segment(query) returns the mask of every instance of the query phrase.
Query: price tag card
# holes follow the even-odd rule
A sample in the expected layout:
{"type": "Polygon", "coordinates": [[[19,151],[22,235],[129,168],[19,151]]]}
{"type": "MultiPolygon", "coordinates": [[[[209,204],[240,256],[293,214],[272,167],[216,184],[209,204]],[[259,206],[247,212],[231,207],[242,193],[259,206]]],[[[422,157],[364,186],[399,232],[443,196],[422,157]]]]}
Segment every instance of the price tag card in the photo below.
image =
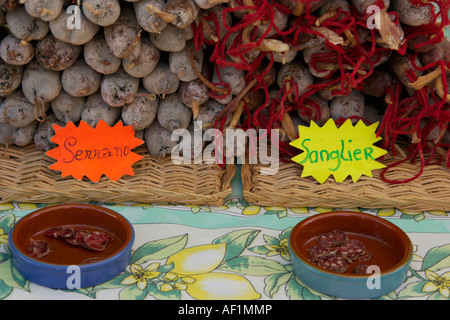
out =
{"type": "Polygon", "coordinates": [[[299,139],[293,141],[289,144],[304,151],[300,154],[292,158],[293,161],[302,165],[303,169],[301,177],[313,176],[320,183],[324,183],[330,175],[334,176],[336,182],[343,182],[349,175],[355,183],[363,174],[372,178],[372,170],[386,167],[375,160],[387,152],[373,144],[382,139],[375,134],[378,123],[367,126],[360,120],[354,127],[350,119],[346,121],[338,128],[333,119],[329,119],[326,124],[320,127],[312,121],[309,127],[299,126],[299,139]]]}
{"type": "Polygon", "coordinates": [[[77,128],[71,121],[64,127],[53,125],[56,135],[50,140],[60,146],[50,150],[46,154],[50,157],[56,159],[56,163],[52,164],[49,168],[61,172],[62,177],[71,176],[79,181],[85,176],[94,182],[98,182],[103,174],[113,181],[117,181],[124,175],[134,176],[132,165],[136,162],[143,158],[131,150],[145,142],[136,138],[132,126],[125,126],[119,121],[115,126],[111,127],[101,119],[95,129],[82,120],[77,128]]]}

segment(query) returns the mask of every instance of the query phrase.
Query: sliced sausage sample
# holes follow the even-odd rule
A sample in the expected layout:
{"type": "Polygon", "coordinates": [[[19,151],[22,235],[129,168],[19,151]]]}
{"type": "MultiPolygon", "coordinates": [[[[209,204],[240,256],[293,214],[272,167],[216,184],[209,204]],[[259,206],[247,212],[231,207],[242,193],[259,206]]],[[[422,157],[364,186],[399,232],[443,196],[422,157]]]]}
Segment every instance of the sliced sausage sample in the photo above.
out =
{"type": "Polygon", "coordinates": [[[108,243],[114,240],[113,239],[110,235],[109,235],[103,232],[95,231],[91,232],[87,232],[84,236],[83,239],[85,244],[88,248],[89,249],[97,251],[101,251],[105,250],[108,243]]]}
{"type": "Polygon", "coordinates": [[[346,261],[350,263],[356,261],[365,254],[366,248],[365,250],[364,244],[360,241],[355,239],[351,239],[342,245],[338,248],[337,254],[344,258],[346,261]]]}
{"type": "Polygon", "coordinates": [[[44,231],[44,235],[49,236],[51,236],[55,238],[60,238],[58,237],[64,238],[71,237],[74,231],[72,228],[66,227],[54,227],[44,231]]]}
{"type": "Polygon", "coordinates": [[[336,250],[329,247],[318,245],[312,247],[308,249],[308,252],[311,258],[311,261],[316,262],[318,262],[320,259],[334,255],[335,255],[336,251],[336,250]]]}
{"type": "Polygon", "coordinates": [[[317,239],[318,244],[322,246],[329,247],[334,247],[342,245],[347,242],[348,239],[346,233],[342,231],[338,230],[333,230],[329,232],[319,235],[317,239]]]}
{"type": "Polygon", "coordinates": [[[343,257],[336,255],[333,255],[319,259],[318,263],[318,266],[324,269],[341,273],[345,273],[348,269],[348,265],[346,261],[343,257]]]}
{"type": "Polygon", "coordinates": [[[43,240],[38,240],[30,239],[30,243],[27,249],[27,254],[32,257],[39,258],[41,258],[47,255],[50,251],[49,243],[43,240]]]}
{"type": "Polygon", "coordinates": [[[368,266],[362,262],[369,261],[372,257],[371,251],[366,248],[362,242],[356,239],[349,239],[349,238],[346,232],[335,229],[328,232],[323,233],[316,237],[317,244],[310,247],[307,251],[310,257],[311,262],[324,269],[341,273],[346,273],[352,263],[359,261],[359,264],[353,268],[352,273],[365,274],[368,266]]]}
{"type": "Polygon", "coordinates": [[[358,263],[353,271],[354,274],[367,274],[368,272],[368,265],[362,262],[360,263],[358,263]]]}
{"type": "Polygon", "coordinates": [[[88,250],[101,251],[105,250],[108,243],[113,241],[113,237],[105,232],[97,231],[78,230],[74,230],[73,228],[61,226],[62,227],[55,227],[48,229],[44,231],[44,235],[51,237],[63,239],[67,244],[73,245],[80,246],[88,250]]]}

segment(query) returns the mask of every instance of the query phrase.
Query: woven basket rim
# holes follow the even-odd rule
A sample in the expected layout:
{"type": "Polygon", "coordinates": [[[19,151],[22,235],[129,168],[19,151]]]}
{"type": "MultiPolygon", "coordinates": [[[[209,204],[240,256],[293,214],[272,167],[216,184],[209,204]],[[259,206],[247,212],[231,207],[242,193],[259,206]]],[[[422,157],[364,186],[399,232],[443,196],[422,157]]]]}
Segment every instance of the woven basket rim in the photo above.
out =
{"type": "MultiPolygon", "coordinates": [[[[380,176],[383,169],[372,170],[372,177],[364,176],[354,183],[348,178],[340,184],[331,177],[321,184],[311,177],[301,178],[302,166],[293,162],[280,164],[278,173],[272,176],[260,174],[260,169],[265,166],[258,164],[242,164],[241,175],[244,199],[249,203],[264,206],[307,207],[316,207],[350,209],[359,207],[369,209],[397,208],[401,210],[416,211],[424,211],[435,210],[450,211],[450,170],[443,164],[426,165],[420,177],[410,182],[402,184],[394,184],[383,181],[380,176]]],[[[405,179],[414,175],[420,170],[420,164],[406,162],[391,168],[388,174],[390,179],[405,179]]],[[[403,159],[389,155],[379,162],[388,165],[403,159]]]]}
{"type": "Polygon", "coordinates": [[[11,146],[0,149],[0,202],[16,201],[20,202],[57,203],[97,201],[110,203],[137,202],[186,204],[191,205],[221,205],[226,197],[232,192],[231,183],[236,169],[234,165],[226,165],[223,169],[215,165],[181,164],[174,164],[169,157],[158,161],[152,158],[145,147],[139,147],[132,151],[142,155],[143,159],[133,165],[135,176],[125,176],[117,181],[113,181],[104,176],[96,184],[85,178],[77,181],[71,177],[61,177],[61,173],[52,170],[47,167],[56,161],[32,145],[24,147],[11,146]]]}

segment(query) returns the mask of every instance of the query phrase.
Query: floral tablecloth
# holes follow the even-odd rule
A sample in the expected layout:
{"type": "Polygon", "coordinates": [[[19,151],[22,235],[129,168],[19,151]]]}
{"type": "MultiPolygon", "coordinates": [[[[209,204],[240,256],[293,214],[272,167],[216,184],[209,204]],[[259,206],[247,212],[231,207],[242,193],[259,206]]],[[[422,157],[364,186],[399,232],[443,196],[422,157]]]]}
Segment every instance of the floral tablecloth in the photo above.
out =
{"type": "MultiPolygon", "coordinates": [[[[24,279],[12,265],[7,242],[8,234],[13,224],[23,216],[44,205],[28,203],[6,203],[0,205],[0,299],[91,299],[113,300],[119,299],[186,300],[200,299],[315,300],[328,300],[337,298],[324,295],[305,286],[293,273],[287,243],[289,232],[299,221],[311,215],[334,210],[336,208],[302,208],[262,207],[249,204],[242,198],[239,184],[235,182],[232,195],[220,207],[135,203],[120,204],[94,203],[114,209],[130,220],[134,227],[136,235],[132,258],[126,270],[111,281],[89,288],[69,290],[56,290],[40,286],[24,279]]],[[[415,254],[405,283],[395,291],[378,299],[450,299],[450,221],[449,212],[436,211],[422,212],[404,212],[394,209],[370,210],[355,208],[356,210],[380,216],[394,223],[406,232],[414,244],[415,254]]]]}

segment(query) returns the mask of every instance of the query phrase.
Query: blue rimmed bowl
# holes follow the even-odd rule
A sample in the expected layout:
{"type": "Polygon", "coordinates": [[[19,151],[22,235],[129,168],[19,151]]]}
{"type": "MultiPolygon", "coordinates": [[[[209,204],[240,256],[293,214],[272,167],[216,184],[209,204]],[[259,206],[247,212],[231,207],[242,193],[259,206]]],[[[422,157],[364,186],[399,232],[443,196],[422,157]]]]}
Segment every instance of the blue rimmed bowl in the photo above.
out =
{"type": "Polygon", "coordinates": [[[385,219],[369,214],[354,212],[339,211],[314,215],[303,220],[294,227],[290,234],[289,241],[289,248],[291,255],[291,263],[296,276],[308,287],[324,294],[339,298],[350,299],[367,299],[376,298],[390,293],[400,287],[406,279],[409,266],[413,256],[413,246],[407,234],[398,227],[385,219]],[[310,261],[308,249],[317,243],[317,236],[335,229],[341,230],[347,233],[349,238],[353,238],[362,241],[372,254],[372,258],[365,263],[372,266],[371,273],[363,274],[356,274],[352,272],[354,265],[344,274],[323,269],[310,261]]]}
{"type": "Polygon", "coordinates": [[[9,245],[12,256],[12,261],[15,267],[24,277],[30,281],[43,286],[59,289],[70,289],[90,287],[110,280],[121,273],[128,265],[131,257],[135,234],[132,225],[125,217],[110,209],[98,206],[86,204],[62,204],[42,208],[24,216],[12,228],[9,235],[9,245]],[[41,259],[27,255],[27,249],[30,243],[30,239],[37,237],[45,230],[49,228],[68,225],[93,228],[104,231],[114,236],[114,240],[108,245],[106,250],[98,252],[67,244],[58,239],[48,239],[50,246],[60,246],[41,259]]]}

